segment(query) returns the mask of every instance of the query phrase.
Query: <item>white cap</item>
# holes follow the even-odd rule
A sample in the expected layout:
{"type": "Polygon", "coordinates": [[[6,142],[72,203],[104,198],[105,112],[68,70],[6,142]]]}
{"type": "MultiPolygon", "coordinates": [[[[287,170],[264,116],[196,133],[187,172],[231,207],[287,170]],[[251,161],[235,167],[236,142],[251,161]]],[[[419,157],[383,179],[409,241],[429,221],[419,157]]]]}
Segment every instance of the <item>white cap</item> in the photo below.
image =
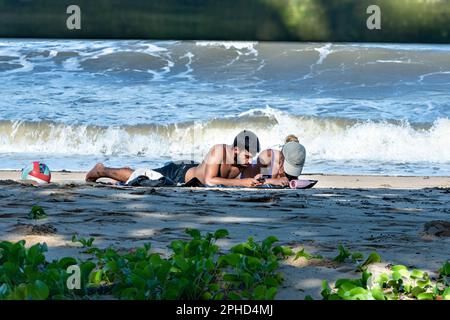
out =
{"type": "Polygon", "coordinates": [[[292,141],[285,144],[282,149],[282,153],[284,157],[284,170],[286,174],[297,177],[300,176],[305,162],[306,155],[306,151],[303,145],[297,142],[292,141]]]}

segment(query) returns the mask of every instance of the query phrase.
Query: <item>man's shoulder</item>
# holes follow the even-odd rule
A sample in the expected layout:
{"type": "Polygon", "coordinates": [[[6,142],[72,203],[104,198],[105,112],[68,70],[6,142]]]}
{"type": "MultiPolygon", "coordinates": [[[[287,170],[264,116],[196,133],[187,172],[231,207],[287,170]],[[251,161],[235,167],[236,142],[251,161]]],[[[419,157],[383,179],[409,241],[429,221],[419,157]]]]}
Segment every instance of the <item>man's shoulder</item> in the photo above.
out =
{"type": "Polygon", "coordinates": [[[211,159],[222,159],[225,150],[225,154],[227,152],[226,150],[227,145],[223,144],[216,144],[211,147],[208,153],[205,157],[206,160],[211,159]]]}
{"type": "Polygon", "coordinates": [[[271,157],[273,153],[274,154],[277,155],[282,152],[281,151],[274,149],[271,148],[263,150],[259,153],[259,157],[271,157]]]}
{"type": "Polygon", "coordinates": [[[213,151],[217,151],[215,152],[219,151],[222,152],[223,150],[227,150],[231,148],[231,146],[226,144],[216,144],[212,146],[210,150],[213,151]]]}

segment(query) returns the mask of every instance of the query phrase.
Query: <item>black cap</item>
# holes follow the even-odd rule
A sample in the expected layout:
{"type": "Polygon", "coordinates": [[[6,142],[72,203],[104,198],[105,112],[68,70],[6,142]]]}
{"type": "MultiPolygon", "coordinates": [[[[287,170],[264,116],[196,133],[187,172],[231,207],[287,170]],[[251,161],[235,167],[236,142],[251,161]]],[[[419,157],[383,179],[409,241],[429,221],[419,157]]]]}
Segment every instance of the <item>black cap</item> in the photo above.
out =
{"type": "Polygon", "coordinates": [[[247,130],[243,130],[235,137],[233,145],[234,147],[238,147],[241,150],[245,150],[249,152],[253,155],[256,155],[260,150],[260,145],[259,140],[256,134],[251,131],[247,130]]]}

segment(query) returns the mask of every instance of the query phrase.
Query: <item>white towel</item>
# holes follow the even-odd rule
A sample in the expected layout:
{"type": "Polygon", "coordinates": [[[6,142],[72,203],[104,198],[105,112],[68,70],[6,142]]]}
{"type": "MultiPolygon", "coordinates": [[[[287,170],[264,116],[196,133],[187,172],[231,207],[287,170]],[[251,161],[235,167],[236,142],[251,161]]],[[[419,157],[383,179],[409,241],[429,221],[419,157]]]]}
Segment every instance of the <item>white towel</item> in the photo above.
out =
{"type": "Polygon", "coordinates": [[[136,178],[140,176],[146,176],[151,180],[158,180],[163,177],[163,175],[151,169],[145,168],[139,168],[134,171],[126,182],[126,184],[127,184],[136,178]]]}

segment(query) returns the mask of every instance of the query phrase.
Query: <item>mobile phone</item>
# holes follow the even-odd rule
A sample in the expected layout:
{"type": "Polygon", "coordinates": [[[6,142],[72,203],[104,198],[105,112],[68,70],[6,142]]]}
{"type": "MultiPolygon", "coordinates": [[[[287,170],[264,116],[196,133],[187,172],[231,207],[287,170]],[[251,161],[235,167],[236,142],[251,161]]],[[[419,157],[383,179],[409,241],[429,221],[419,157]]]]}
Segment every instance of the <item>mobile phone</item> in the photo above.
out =
{"type": "Polygon", "coordinates": [[[264,175],[256,180],[260,181],[258,182],[263,182],[267,179],[271,177],[268,175],[264,175]]]}

